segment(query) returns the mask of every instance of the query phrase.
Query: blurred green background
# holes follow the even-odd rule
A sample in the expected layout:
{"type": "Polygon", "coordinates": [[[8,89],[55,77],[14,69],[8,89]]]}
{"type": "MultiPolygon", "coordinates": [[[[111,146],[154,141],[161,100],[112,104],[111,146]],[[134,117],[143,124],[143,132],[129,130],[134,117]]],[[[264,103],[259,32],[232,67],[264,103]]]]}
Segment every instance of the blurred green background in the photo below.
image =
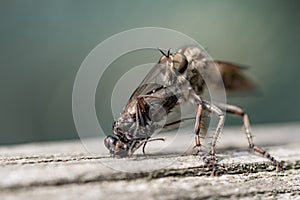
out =
{"type": "MultiPolygon", "coordinates": [[[[205,47],[213,58],[237,62],[251,66],[247,73],[254,77],[260,87],[260,94],[251,97],[235,98],[229,99],[230,102],[240,105],[248,111],[254,124],[267,123],[300,122],[299,92],[300,80],[299,52],[300,30],[300,2],[296,0],[268,0],[186,1],[153,1],[139,0],[131,1],[113,0],[109,1],[53,0],[0,0],[0,28],[1,32],[0,43],[0,83],[1,87],[0,110],[0,144],[10,144],[27,142],[78,138],[72,116],[72,90],[74,79],[82,61],[95,46],[112,35],[132,28],[150,26],[170,28],[186,34],[193,38],[205,47]]],[[[110,109],[109,92],[114,83],[111,78],[106,81],[99,83],[99,87],[106,88],[108,92],[97,93],[97,109],[101,123],[106,131],[110,133],[113,118],[110,109]]],[[[110,77],[121,76],[120,71],[116,67],[110,73],[110,77]]],[[[241,124],[239,120],[230,119],[227,124],[232,125],[241,124]]],[[[126,62],[129,66],[130,55],[126,62]]],[[[118,67],[122,67],[119,62],[118,67]]]]}

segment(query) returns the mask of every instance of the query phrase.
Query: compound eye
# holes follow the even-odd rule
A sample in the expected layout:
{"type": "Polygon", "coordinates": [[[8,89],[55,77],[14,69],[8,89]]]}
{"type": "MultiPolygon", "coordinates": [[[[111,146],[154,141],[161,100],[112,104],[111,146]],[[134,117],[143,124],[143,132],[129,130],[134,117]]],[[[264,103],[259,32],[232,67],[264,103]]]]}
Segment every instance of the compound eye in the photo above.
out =
{"type": "Polygon", "coordinates": [[[188,66],[188,62],[185,56],[181,54],[178,53],[174,55],[173,58],[173,65],[176,70],[180,73],[182,73],[180,74],[184,73],[188,66]]]}
{"type": "Polygon", "coordinates": [[[116,137],[110,135],[108,136],[104,139],[104,143],[107,149],[111,150],[111,149],[115,147],[118,140],[116,137]]]}

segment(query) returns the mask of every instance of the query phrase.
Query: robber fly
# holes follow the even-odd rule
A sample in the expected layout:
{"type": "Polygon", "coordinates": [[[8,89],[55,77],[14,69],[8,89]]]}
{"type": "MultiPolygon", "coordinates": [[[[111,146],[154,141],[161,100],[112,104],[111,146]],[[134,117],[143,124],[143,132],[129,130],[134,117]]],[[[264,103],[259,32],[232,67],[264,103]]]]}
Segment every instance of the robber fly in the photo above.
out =
{"type": "Polygon", "coordinates": [[[279,170],[280,164],[277,160],[264,150],[254,144],[248,116],[242,109],[236,106],[232,105],[212,103],[202,98],[203,92],[207,89],[206,80],[210,80],[217,88],[223,86],[227,92],[238,91],[246,91],[253,88],[253,83],[242,73],[243,67],[233,63],[212,60],[207,57],[203,50],[196,47],[185,47],[174,53],[161,51],[162,55],[158,62],[148,74],[132,95],[120,116],[113,124],[113,134],[106,137],[104,141],[105,145],[112,155],[122,157],[129,157],[139,148],[143,145],[143,154],[147,142],[164,139],[160,138],[150,138],[156,131],[164,128],[171,124],[180,123],[180,119],[174,122],[166,123],[166,117],[171,114],[174,109],[185,102],[192,102],[197,109],[196,119],[194,128],[195,140],[195,146],[199,152],[201,145],[200,139],[201,131],[201,125],[203,121],[203,111],[208,111],[209,113],[216,114],[219,118],[218,124],[213,136],[208,155],[203,157],[204,162],[212,166],[216,165],[215,147],[224,123],[224,112],[242,117],[244,126],[244,131],[247,138],[249,147],[254,151],[269,159],[279,170]],[[213,67],[218,69],[221,80],[219,80],[213,72],[213,67]]]}

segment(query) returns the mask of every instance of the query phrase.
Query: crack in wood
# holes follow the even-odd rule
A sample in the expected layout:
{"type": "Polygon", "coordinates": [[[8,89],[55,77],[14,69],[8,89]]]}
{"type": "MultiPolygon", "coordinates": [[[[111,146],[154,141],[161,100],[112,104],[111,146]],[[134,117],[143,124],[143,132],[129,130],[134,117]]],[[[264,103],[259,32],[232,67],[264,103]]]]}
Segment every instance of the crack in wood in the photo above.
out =
{"type": "MultiPolygon", "coordinates": [[[[208,168],[203,165],[198,166],[178,169],[167,169],[157,170],[150,172],[128,173],[114,173],[109,176],[100,175],[87,178],[83,175],[76,177],[72,180],[65,179],[61,179],[53,180],[49,182],[38,182],[40,181],[33,182],[27,185],[16,185],[5,187],[0,188],[0,191],[13,191],[26,188],[40,187],[59,186],[64,185],[75,184],[79,185],[81,184],[101,182],[108,181],[129,181],[133,180],[142,179],[150,180],[168,177],[189,177],[210,176],[211,172],[209,168],[208,168]]],[[[270,163],[263,162],[261,163],[237,164],[223,164],[219,166],[220,175],[230,175],[247,174],[263,172],[270,172],[275,171],[275,166],[270,167],[270,163]]],[[[300,160],[293,162],[286,162],[284,163],[282,172],[278,172],[278,176],[285,176],[281,173],[290,170],[300,170],[300,160]]]]}

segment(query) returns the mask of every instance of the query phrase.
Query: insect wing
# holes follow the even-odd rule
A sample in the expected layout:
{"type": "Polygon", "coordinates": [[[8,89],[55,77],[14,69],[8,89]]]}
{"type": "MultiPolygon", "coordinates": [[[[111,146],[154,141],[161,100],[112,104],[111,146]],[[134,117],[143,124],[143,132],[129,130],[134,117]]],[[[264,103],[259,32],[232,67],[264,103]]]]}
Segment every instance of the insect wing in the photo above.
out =
{"type": "Polygon", "coordinates": [[[133,93],[130,98],[129,101],[135,100],[137,96],[143,95],[150,94],[154,91],[164,86],[164,77],[166,70],[166,66],[161,64],[156,64],[148,73],[146,76],[137,88],[133,93]]]}
{"type": "MultiPolygon", "coordinates": [[[[256,89],[255,85],[252,80],[243,73],[243,71],[248,68],[246,68],[238,64],[228,62],[220,61],[213,61],[215,62],[211,63],[216,65],[221,75],[225,89],[227,93],[234,93],[239,92],[237,93],[253,91],[256,89]]],[[[220,87],[217,83],[219,82],[215,81],[215,88],[217,89],[220,87]]],[[[211,80],[214,80],[214,77],[210,77],[211,80]]]]}

